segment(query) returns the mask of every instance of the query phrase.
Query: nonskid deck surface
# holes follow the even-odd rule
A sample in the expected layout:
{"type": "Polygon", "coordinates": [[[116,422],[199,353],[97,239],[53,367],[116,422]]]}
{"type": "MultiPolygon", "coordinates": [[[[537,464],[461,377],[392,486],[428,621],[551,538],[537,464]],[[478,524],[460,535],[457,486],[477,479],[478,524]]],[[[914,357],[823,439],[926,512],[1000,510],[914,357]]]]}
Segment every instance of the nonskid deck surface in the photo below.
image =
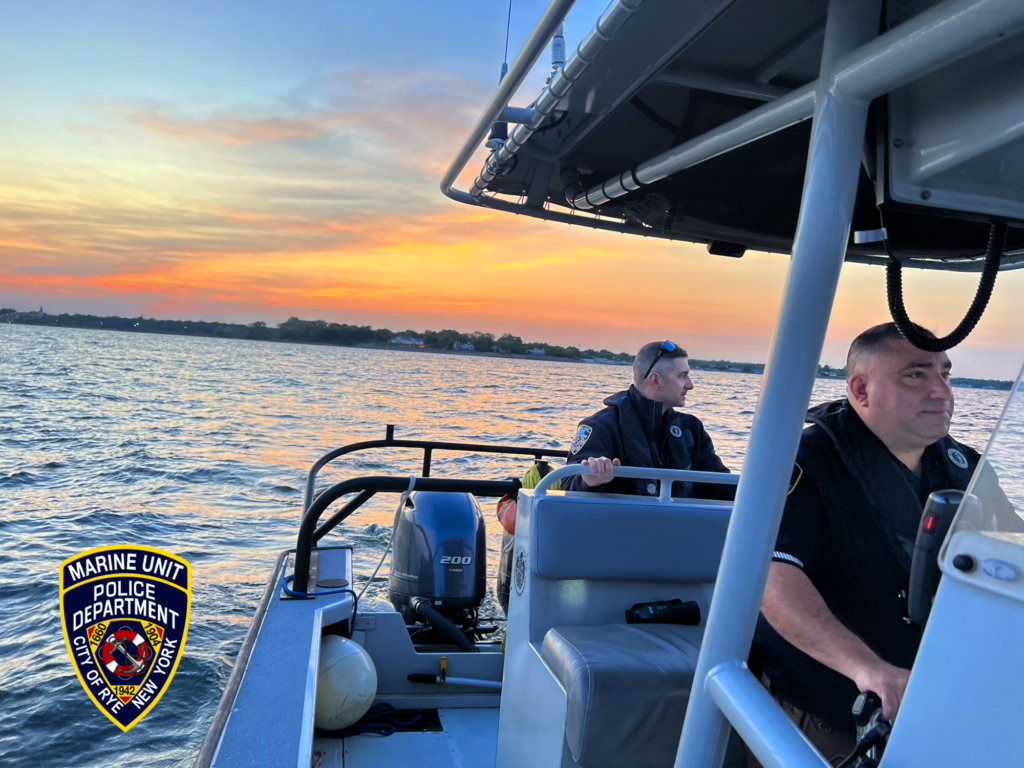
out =
{"type": "Polygon", "coordinates": [[[494,768],[496,756],[499,708],[489,708],[439,709],[439,715],[444,731],[439,733],[401,732],[387,737],[362,735],[341,739],[314,738],[313,753],[324,753],[319,768],[494,768]]]}

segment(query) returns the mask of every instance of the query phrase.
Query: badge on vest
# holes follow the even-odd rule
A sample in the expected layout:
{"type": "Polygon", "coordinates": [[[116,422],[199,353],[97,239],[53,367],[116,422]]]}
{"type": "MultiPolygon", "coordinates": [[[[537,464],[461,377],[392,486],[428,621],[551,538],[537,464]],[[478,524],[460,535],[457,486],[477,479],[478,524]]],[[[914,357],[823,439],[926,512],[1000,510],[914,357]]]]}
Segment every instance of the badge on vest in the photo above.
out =
{"type": "Polygon", "coordinates": [[[670,432],[672,436],[677,437],[677,438],[682,436],[682,431],[679,426],[673,424],[670,428],[670,432]]]}
{"type": "Polygon", "coordinates": [[[585,425],[580,425],[572,441],[570,448],[570,453],[577,454],[583,447],[593,432],[592,427],[585,425]]]}
{"type": "Polygon", "coordinates": [[[947,450],[947,455],[952,462],[960,468],[965,469],[968,467],[968,461],[962,452],[961,452],[955,448],[951,448],[947,450]]]}

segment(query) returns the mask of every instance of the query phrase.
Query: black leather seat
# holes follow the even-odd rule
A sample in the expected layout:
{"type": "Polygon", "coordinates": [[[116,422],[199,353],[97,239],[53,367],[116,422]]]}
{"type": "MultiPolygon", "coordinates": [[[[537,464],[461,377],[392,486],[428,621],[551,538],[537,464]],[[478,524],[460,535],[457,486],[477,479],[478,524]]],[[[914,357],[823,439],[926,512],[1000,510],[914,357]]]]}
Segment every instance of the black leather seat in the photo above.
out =
{"type": "Polygon", "coordinates": [[[576,762],[584,768],[671,768],[675,757],[699,653],[703,628],[695,626],[614,624],[602,626],[576,626],[551,628],[545,635],[541,654],[567,693],[566,741],[576,762]]]}

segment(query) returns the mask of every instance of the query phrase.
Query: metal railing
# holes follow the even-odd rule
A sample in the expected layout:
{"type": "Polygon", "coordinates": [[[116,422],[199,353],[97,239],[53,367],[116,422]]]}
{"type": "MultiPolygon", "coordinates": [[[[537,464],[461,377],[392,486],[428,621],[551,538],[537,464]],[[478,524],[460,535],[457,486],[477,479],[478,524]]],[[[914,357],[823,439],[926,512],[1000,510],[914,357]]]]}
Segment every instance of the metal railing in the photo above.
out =
{"type": "Polygon", "coordinates": [[[415,490],[473,494],[485,497],[499,497],[507,493],[516,493],[521,486],[518,479],[505,481],[431,478],[430,473],[434,451],[532,457],[537,462],[552,458],[567,458],[568,452],[564,450],[481,444],[394,439],[394,425],[386,425],[386,439],[353,443],[329,452],[316,461],[308,474],[302,516],[296,546],[293,591],[307,593],[310,559],[314,544],[378,493],[403,493],[410,489],[410,476],[370,476],[353,478],[331,485],[314,497],[316,477],[323,467],[339,457],[363,450],[382,448],[399,448],[423,450],[422,474],[411,481],[415,490]],[[319,527],[319,519],[332,503],[349,494],[356,494],[319,527]]]}
{"type": "MultiPolygon", "coordinates": [[[[710,483],[715,484],[735,485],[739,483],[740,475],[731,473],[621,466],[614,467],[612,473],[614,477],[656,480],[660,482],[659,503],[668,503],[672,501],[672,486],[674,482],[710,483]]],[[[581,464],[572,464],[555,469],[546,475],[534,489],[534,495],[545,495],[554,483],[568,477],[592,474],[588,468],[581,464]]]]}
{"type": "MultiPolygon", "coordinates": [[[[925,11],[857,49],[836,63],[830,83],[812,82],[601,182],[574,193],[569,205],[577,211],[595,211],[616,198],[813,117],[818,92],[825,88],[844,89],[848,96],[871,100],[1020,31],[1024,4],[1018,0],[948,0],[925,11]]],[[[471,193],[452,187],[487,136],[492,123],[502,118],[503,111],[575,0],[552,0],[504,81],[497,90],[443,178],[440,191],[455,201],[542,219],[608,231],[675,240],[680,238],[672,233],[625,221],[616,211],[606,211],[604,220],[482,195],[476,185],[471,193]]],[[[920,269],[975,272],[983,268],[979,260],[952,259],[946,260],[906,259],[903,266],[920,269]]],[[[1003,263],[1002,270],[1024,268],[1023,254],[1013,250],[1003,263]]],[[[884,257],[848,256],[847,261],[877,265],[888,263],[884,257]]],[[[520,111],[515,114],[526,125],[537,122],[520,111]]],[[[620,1],[631,14],[638,4],[620,1]]],[[[545,104],[549,114],[557,105],[545,104]]],[[[546,89],[548,101],[556,95],[546,89]]]]}
{"type": "Polygon", "coordinates": [[[421,476],[425,478],[430,476],[431,465],[434,450],[486,454],[501,454],[519,456],[531,456],[537,461],[542,461],[545,457],[556,458],[566,458],[569,454],[563,450],[467,443],[454,443],[434,441],[394,439],[395,424],[386,427],[386,435],[383,440],[365,441],[349,444],[324,454],[311,468],[307,477],[303,506],[303,512],[309,509],[313,501],[316,479],[320,470],[329,463],[342,456],[359,451],[377,448],[407,448],[423,450],[423,460],[421,476]]]}

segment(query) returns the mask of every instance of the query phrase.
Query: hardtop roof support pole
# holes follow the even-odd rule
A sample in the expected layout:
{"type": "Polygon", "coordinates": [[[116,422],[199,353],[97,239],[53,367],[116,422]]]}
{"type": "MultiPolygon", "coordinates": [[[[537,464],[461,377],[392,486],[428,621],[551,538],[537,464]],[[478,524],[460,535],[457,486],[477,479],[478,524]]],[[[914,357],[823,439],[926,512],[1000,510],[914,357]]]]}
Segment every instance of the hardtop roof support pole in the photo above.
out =
{"type": "MultiPolygon", "coordinates": [[[[794,461],[847,246],[865,134],[868,102],[840,91],[833,83],[838,60],[878,35],[881,0],[830,0],[802,202],[789,272],[721,562],[675,764],[676,768],[716,768],[722,765],[730,724],[711,696],[717,691],[706,684],[710,675],[722,665],[744,664],[748,656],[794,461]]],[[[806,739],[771,738],[779,719],[762,717],[758,708],[733,710],[735,729],[744,736],[766,768],[828,765],[806,739]]]]}

